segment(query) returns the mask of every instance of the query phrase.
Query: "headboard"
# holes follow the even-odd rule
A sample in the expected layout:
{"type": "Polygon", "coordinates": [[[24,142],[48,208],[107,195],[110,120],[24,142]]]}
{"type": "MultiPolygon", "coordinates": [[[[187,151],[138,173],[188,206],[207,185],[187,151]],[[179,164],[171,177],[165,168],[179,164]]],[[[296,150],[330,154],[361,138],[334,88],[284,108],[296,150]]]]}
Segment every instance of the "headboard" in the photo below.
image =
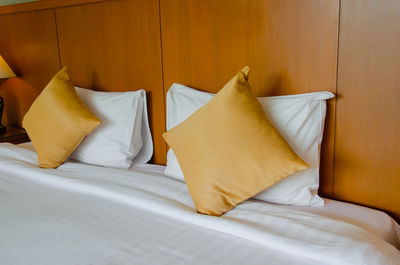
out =
{"type": "MultiPolygon", "coordinates": [[[[18,77],[33,87],[34,91],[40,92],[61,66],[68,65],[71,76],[78,86],[104,91],[122,91],[143,89],[147,91],[150,124],[153,136],[155,150],[153,159],[153,163],[166,163],[166,145],[162,138],[162,134],[165,130],[164,99],[162,73],[162,66],[159,13],[159,5],[158,0],[86,1],[52,1],[48,0],[0,8],[0,13],[7,13],[0,16],[0,52],[16,72],[18,77]],[[12,12],[7,15],[9,8],[12,12]]],[[[23,115],[30,106],[25,107],[21,110],[14,107],[21,101],[4,99],[7,105],[5,115],[10,123],[21,123],[23,115]],[[9,119],[18,112],[19,120],[9,119]]],[[[4,83],[3,88],[7,94],[18,89],[18,83],[11,87],[4,83]]],[[[29,97],[32,102],[35,97],[29,97]]]]}
{"type": "MultiPolygon", "coordinates": [[[[301,93],[324,90],[336,93],[337,36],[338,28],[338,1],[294,1],[236,0],[233,5],[231,0],[179,1],[161,1],[161,25],[163,49],[164,87],[165,94],[173,81],[209,92],[216,92],[240,69],[246,65],[250,65],[250,83],[258,96],[266,96],[301,93]]],[[[322,153],[321,192],[326,196],[332,196],[333,137],[334,113],[334,101],[330,101],[322,153]]]]}
{"type": "Polygon", "coordinates": [[[250,81],[258,96],[290,94],[324,90],[337,93],[337,100],[328,101],[328,112],[321,154],[321,184],[320,193],[326,197],[348,201],[385,210],[400,219],[400,142],[396,139],[400,126],[400,111],[395,105],[400,95],[399,83],[400,55],[397,48],[400,44],[400,19],[394,11],[400,8],[400,2],[393,0],[308,0],[235,0],[43,0],[37,2],[0,7],[0,53],[20,77],[0,83],[0,93],[6,98],[6,123],[18,125],[27,109],[49,80],[62,65],[69,65],[72,77],[77,85],[103,91],[121,91],[143,89],[147,91],[152,131],[155,148],[153,162],[162,164],[166,162],[167,147],[161,136],[165,129],[165,95],[171,84],[177,82],[210,92],[217,92],[244,64],[251,67],[250,81]]]}

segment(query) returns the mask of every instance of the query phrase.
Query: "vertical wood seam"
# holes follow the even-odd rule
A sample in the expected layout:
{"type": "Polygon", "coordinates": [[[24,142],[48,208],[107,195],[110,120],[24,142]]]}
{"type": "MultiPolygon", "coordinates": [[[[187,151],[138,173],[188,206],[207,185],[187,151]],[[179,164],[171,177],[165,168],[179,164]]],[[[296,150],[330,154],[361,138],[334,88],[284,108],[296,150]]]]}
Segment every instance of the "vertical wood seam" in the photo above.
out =
{"type": "MultiPolygon", "coordinates": [[[[163,48],[162,29],[162,25],[161,6],[161,0],[158,0],[159,16],[159,23],[160,41],[161,59],[161,63],[162,79],[162,83],[163,99],[164,105],[163,103],[164,113],[164,130],[166,130],[167,110],[166,96],[166,92],[164,76],[164,59],[163,48]]],[[[168,146],[166,142],[165,143],[166,149],[166,153],[168,150],[168,146]]]]}
{"type": "Polygon", "coordinates": [[[57,45],[57,49],[59,61],[59,69],[61,69],[61,58],[60,47],[59,36],[57,20],[56,12],[56,8],[53,8],[54,19],[56,34],[57,45]]]}
{"type": "Polygon", "coordinates": [[[333,137],[334,141],[333,148],[333,156],[332,179],[331,194],[332,198],[335,198],[335,178],[336,156],[336,142],[337,120],[337,110],[338,106],[337,102],[339,97],[338,82],[339,84],[339,72],[340,44],[341,24],[342,4],[342,0],[339,0],[338,21],[338,25],[337,46],[337,53],[336,80],[336,85],[335,89],[336,93],[336,96],[334,104],[334,122],[333,137]]]}

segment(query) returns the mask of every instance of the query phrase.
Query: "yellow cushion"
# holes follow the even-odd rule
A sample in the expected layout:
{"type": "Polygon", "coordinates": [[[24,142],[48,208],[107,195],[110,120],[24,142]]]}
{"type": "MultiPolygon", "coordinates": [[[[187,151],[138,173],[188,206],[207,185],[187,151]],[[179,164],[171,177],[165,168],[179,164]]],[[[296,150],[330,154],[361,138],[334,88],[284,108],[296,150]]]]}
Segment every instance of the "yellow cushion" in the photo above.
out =
{"type": "Polygon", "coordinates": [[[307,169],[308,165],[292,150],[280,134],[270,123],[262,107],[253,93],[248,82],[249,67],[245,67],[216,94],[213,99],[183,122],[164,134],[164,138],[174,151],[184,174],[190,193],[198,211],[205,214],[218,216],[231,209],[238,204],[264,190],[297,171],[307,169]]]}
{"type": "Polygon", "coordinates": [[[55,168],[62,164],[77,147],[82,142],[83,138],[96,128],[100,124],[100,120],[95,117],[86,107],[81,101],[75,90],[72,82],[68,73],[67,67],[59,71],[36,99],[24,117],[22,125],[26,130],[36,150],[40,167],[47,168],[55,168]]]}

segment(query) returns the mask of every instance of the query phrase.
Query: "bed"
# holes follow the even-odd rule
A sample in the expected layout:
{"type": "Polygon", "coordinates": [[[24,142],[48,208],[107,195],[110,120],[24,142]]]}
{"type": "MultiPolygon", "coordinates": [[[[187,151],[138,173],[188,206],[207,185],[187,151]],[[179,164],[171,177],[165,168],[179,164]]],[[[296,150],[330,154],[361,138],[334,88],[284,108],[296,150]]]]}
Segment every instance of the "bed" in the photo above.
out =
{"type": "MultiPolygon", "coordinates": [[[[5,124],[21,127],[28,111],[50,79],[63,66],[69,66],[69,73],[81,100],[92,93],[104,99],[102,95],[115,93],[122,101],[84,103],[102,123],[99,128],[114,120],[105,118],[109,113],[118,119],[100,141],[95,129],[67,161],[62,160],[52,169],[39,168],[38,151],[29,143],[17,146],[0,144],[0,264],[302,264],[400,264],[400,248],[399,143],[397,134],[400,124],[397,105],[399,60],[394,52],[398,46],[398,3],[394,1],[362,0],[315,0],[305,1],[249,0],[145,0],[47,0],[0,8],[0,52],[19,77],[0,82],[1,96],[5,98],[5,124]],[[251,68],[250,84],[257,98],[290,98],[304,94],[323,95],[324,105],[304,104],[305,108],[297,109],[290,103],[271,112],[262,105],[267,115],[300,157],[313,168],[298,172],[312,179],[300,189],[297,185],[287,185],[287,178],[268,188],[267,193],[282,184],[279,199],[277,191],[247,200],[219,217],[200,214],[185,182],[188,176],[178,162],[183,156],[162,136],[205,105],[238,70],[247,65],[251,68]],[[177,109],[175,118],[169,115],[168,95],[178,87],[197,90],[187,94],[186,110],[177,109]],[[296,116],[307,107],[316,111],[312,116],[303,115],[303,123],[277,117],[291,109],[296,116]],[[135,137],[136,154],[117,143],[135,137]],[[298,124],[298,131],[313,127],[317,134],[312,137],[308,132],[296,133],[290,124],[298,124]],[[144,116],[142,126],[131,118],[140,110],[144,116]],[[128,100],[127,94],[139,96],[142,101],[128,100]],[[117,108],[124,101],[131,101],[127,109],[117,108]],[[284,192],[300,194],[294,201],[284,192]],[[290,128],[279,128],[279,123],[288,123],[290,128]],[[312,138],[311,145],[304,143],[304,138],[312,138]],[[111,146],[120,157],[108,152],[111,146]],[[296,135],[306,136],[289,142],[296,135]],[[308,158],[307,152],[313,153],[313,160],[308,158]],[[171,160],[175,165],[171,175],[171,160]],[[300,200],[305,193],[309,199],[300,200]]],[[[42,120],[35,137],[27,130],[32,141],[49,122],[42,120]]],[[[47,135],[55,138],[62,134],[51,133],[47,135]]],[[[64,120],[56,117],[55,122],[64,120]]]]}
{"type": "Polygon", "coordinates": [[[88,165],[70,160],[57,169],[40,169],[37,165],[36,155],[30,143],[17,146],[6,144],[0,145],[0,264],[201,264],[399,264],[400,227],[394,220],[384,213],[372,209],[327,199],[324,207],[299,207],[276,205],[254,200],[247,201],[221,217],[214,217],[197,214],[184,183],[163,176],[163,166],[147,164],[135,169],[117,169],[88,165]]]}

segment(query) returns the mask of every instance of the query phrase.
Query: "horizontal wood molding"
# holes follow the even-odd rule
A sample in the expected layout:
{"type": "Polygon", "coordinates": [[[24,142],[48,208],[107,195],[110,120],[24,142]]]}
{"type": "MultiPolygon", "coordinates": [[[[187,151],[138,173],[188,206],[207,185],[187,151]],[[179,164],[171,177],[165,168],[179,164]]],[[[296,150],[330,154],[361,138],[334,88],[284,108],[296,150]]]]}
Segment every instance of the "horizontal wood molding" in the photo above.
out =
{"type": "Polygon", "coordinates": [[[13,5],[3,6],[0,7],[0,15],[7,14],[24,12],[35,11],[39,10],[56,8],[68,6],[80,5],[85,4],[100,2],[111,1],[119,1],[117,0],[40,0],[38,1],[30,2],[17,4],[13,5]]]}

